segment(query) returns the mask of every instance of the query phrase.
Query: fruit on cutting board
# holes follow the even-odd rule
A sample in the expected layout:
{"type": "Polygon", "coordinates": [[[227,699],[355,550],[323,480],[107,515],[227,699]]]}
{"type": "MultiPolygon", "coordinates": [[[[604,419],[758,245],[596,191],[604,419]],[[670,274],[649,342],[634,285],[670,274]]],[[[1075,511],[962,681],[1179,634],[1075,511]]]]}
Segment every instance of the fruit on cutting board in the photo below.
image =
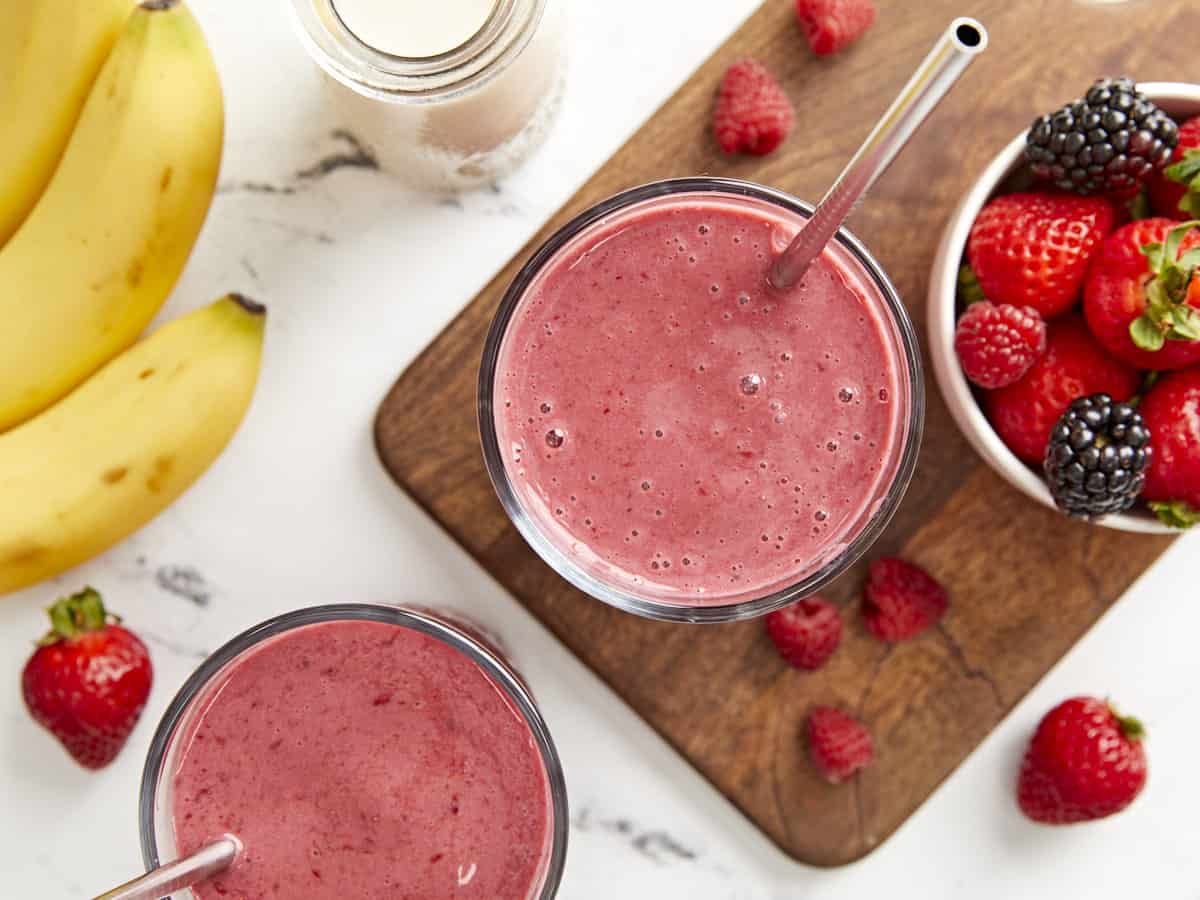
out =
{"type": "Polygon", "coordinates": [[[5,123],[0,152],[0,247],[12,236],[38,200],[56,168],[90,90],[132,8],[132,0],[24,0],[5,5],[0,36],[0,122],[5,123]]]}
{"type": "Polygon", "coordinates": [[[59,599],[48,611],[51,628],[28,661],[22,674],[22,692],[27,707],[33,718],[53,734],[80,765],[94,770],[109,764],[122,749],[142,713],[152,685],[153,675],[148,649],[138,637],[120,624],[120,619],[108,613],[98,592],[88,587],[77,594],[59,599]]]}
{"type": "Polygon", "coordinates": [[[222,147],[224,105],[214,63],[197,22],[179,0],[149,0],[133,12],[93,88],[57,171],[23,226],[0,253],[0,433],[50,406],[134,341],[162,305],[181,272],[201,228],[215,188],[222,147]]]}
{"type": "Polygon", "coordinates": [[[64,400],[0,438],[0,596],[59,573],[107,549],[153,518],[205,471],[231,439],[249,406],[259,371],[265,320],[265,308],[234,294],[165,325],[108,364],[64,400]]]}
{"type": "Polygon", "coordinates": [[[840,643],[843,630],[841,617],[837,607],[823,598],[814,595],[771,613],[765,617],[766,631],[782,658],[792,666],[803,670],[814,671],[822,667],[835,652],[840,643]]]}
{"type": "Polygon", "coordinates": [[[712,129],[718,144],[726,154],[743,153],[759,156],[768,155],[780,146],[789,134],[794,124],[794,109],[784,89],[762,64],[752,59],[744,59],[730,65],[723,75],[714,107],[712,129]]]}
{"type": "Polygon", "coordinates": [[[1147,765],[1142,724],[1134,718],[1118,715],[1108,702],[1091,697],[1077,697],[1065,701],[1047,713],[1039,725],[1026,752],[1020,772],[1017,790],[1019,807],[1032,820],[1045,824],[1061,825],[1104,818],[1124,809],[1139,795],[1147,780],[1147,765]]]}
{"type": "Polygon", "coordinates": [[[939,622],[948,608],[948,596],[945,588],[922,568],[895,557],[885,557],[874,560],[870,565],[862,603],[862,615],[868,630],[881,640],[893,643],[910,639],[939,622]]]}
{"type": "Polygon", "coordinates": [[[836,707],[818,706],[810,713],[806,722],[806,731],[810,758],[820,775],[831,784],[841,784],[874,761],[874,750],[871,734],[860,721],[836,707]]]}

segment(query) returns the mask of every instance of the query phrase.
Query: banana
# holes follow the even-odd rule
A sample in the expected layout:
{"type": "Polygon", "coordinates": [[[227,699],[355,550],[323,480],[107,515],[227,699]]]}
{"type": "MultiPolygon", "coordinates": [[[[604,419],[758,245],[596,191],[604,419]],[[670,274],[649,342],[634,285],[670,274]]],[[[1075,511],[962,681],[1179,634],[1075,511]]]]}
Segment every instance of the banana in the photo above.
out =
{"type": "Polygon", "coordinates": [[[0,247],[11,237],[37,201],[57,166],[89,91],[120,32],[134,0],[21,0],[5,4],[0,35],[0,122],[4,122],[4,136],[0,144],[0,247]]]}
{"type": "Polygon", "coordinates": [[[182,270],[203,223],[214,192],[222,148],[223,100],[214,64],[198,24],[179,0],[149,0],[134,10],[92,90],[56,173],[29,217],[0,255],[0,433],[50,406],[136,339],[163,303],[182,270]]]}
{"type": "Polygon", "coordinates": [[[237,295],[230,295],[163,326],[111,362],[54,407],[0,437],[0,596],[57,574],[100,553],[151,520],[207,469],[233,437],[250,403],[259,373],[266,309],[237,295]]]}

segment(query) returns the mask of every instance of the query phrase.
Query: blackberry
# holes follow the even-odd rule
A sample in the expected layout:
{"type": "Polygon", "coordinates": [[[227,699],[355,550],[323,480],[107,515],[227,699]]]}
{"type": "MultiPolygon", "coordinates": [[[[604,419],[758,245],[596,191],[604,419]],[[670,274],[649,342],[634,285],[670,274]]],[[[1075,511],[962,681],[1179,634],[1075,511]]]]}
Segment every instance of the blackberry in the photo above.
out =
{"type": "Polygon", "coordinates": [[[1093,84],[1084,97],[1033,121],[1026,139],[1025,155],[1037,177],[1051,181],[1058,187],[1083,195],[1118,192],[1136,187],[1151,173],[1167,163],[1179,139],[1178,127],[1174,121],[1138,91],[1132,78],[1102,78],[1093,84]]]}
{"type": "Polygon", "coordinates": [[[1047,483],[1058,507],[1070,516],[1089,519],[1126,510],[1132,505],[1143,488],[1146,468],[1151,460],[1150,433],[1139,413],[1129,403],[1115,403],[1107,393],[1076,398],[1052,428],[1044,459],[1044,471],[1047,483]]]}

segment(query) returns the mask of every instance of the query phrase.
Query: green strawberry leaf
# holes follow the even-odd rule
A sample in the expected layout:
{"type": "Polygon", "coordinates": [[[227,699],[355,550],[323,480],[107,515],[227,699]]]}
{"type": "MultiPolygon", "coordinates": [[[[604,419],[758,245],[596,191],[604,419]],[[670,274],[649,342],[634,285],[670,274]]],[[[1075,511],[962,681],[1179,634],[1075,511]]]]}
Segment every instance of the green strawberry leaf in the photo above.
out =
{"type": "Polygon", "coordinates": [[[957,295],[960,305],[964,307],[987,299],[970,265],[964,263],[959,270],[957,281],[957,295]]]}
{"type": "Polygon", "coordinates": [[[1159,520],[1168,526],[1181,529],[1187,529],[1200,522],[1200,512],[1183,501],[1172,501],[1168,502],[1152,502],[1148,504],[1159,520]]]}
{"type": "Polygon", "coordinates": [[[1163,243],[1150,243],[1144,245],[1140,248],[1140,252],[1147,257],[1150,271],[1156,273],[1162,270],[1165,256],[1163,243]]]}
{"type": "Polygon", "coordinates": [[[1165,337],[1170,340],[1181,341],[1193,341],[1200,340],[1200,313],[1195,309],[1189,306],[1183,305],[1174,308],[1171,313],[1172,325],[1165,337]]]}
{"type": "Polygon", "coordinates": [[[1200,149],[1190,149],[1185,152],[1183,158],[1165,169],[1163,174],[1167,179],[1189,187],[1200,187],[1200,149]]]}
{"type": "Polygon", "coordinates": [[[1186,214],[1195,217],[1200,217],[1200,189],[1192,189],[1178,202],[1179,209],[1186,214]]]}
{"type": "Polygon", "coordinates": [[[1200,245],[1190,249],[1181,254],[1177,262],[1177,266],[1182,269],[1190,271],[1200,266],[1200,245]]]}
{"type": "Polygon", "coordinates": [[[1168,233],[1164,247],[1164,263],[1171,264],[1177,262],[1180,247],[1184,239],[1195,227],[1200,226],[1200,221],[1190,220],[1173,227],[1168,233]]]}
{"type": "Polygon", "coordinates": [[[1165,338],[1163,332],[1148,311],[1140,316],[1130,324],[1129,330],[1131,338],[1134,344],[1141,349],[1152,352],[1159,350],[1165,342],[1165,338]]]}
{"type": "Polygon", "coordinates": [[[1152,217],[1154,213],[1151,205],[1148,191],[1143,187],[1128,206],[1131,220],[1140,220],[1152,217]]]}

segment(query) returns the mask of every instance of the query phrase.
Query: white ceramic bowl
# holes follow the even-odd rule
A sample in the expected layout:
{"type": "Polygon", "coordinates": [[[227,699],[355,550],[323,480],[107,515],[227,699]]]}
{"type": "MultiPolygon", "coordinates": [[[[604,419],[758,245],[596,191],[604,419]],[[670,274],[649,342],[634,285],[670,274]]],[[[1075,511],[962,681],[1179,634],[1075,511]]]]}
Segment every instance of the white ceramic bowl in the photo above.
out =
{"type": "MultiPolygon", "coordinates": [[[[958,426],[973,447],[993,469],[1012,485],[1041,504],[1054,508],[1053,500],[1041,476],[1018,459],[999,438],[984,415],[958,362],[953,343],[956,320],[956,285],[968,235],[976,215],[1004,182],[1022,167],[1025,135],[1022,131],[988,165],[954,211],[944,231],[932,269],[929,287],[927,321],[929,343],[935,377],[950,411],[958,426]]],[[[1180,121],[1200,114],[1200,85],[1169,82],[1139,83],[1139,89],[1169,114],[1180,121]]],[[[1124,531],[1148,533],[1176,533],[1143,509],[1108,517],[1097,520],[1097,524],[1124,531]]],[[[1036,113],[1031,111],[1031,122],[1036,113]]]]}

